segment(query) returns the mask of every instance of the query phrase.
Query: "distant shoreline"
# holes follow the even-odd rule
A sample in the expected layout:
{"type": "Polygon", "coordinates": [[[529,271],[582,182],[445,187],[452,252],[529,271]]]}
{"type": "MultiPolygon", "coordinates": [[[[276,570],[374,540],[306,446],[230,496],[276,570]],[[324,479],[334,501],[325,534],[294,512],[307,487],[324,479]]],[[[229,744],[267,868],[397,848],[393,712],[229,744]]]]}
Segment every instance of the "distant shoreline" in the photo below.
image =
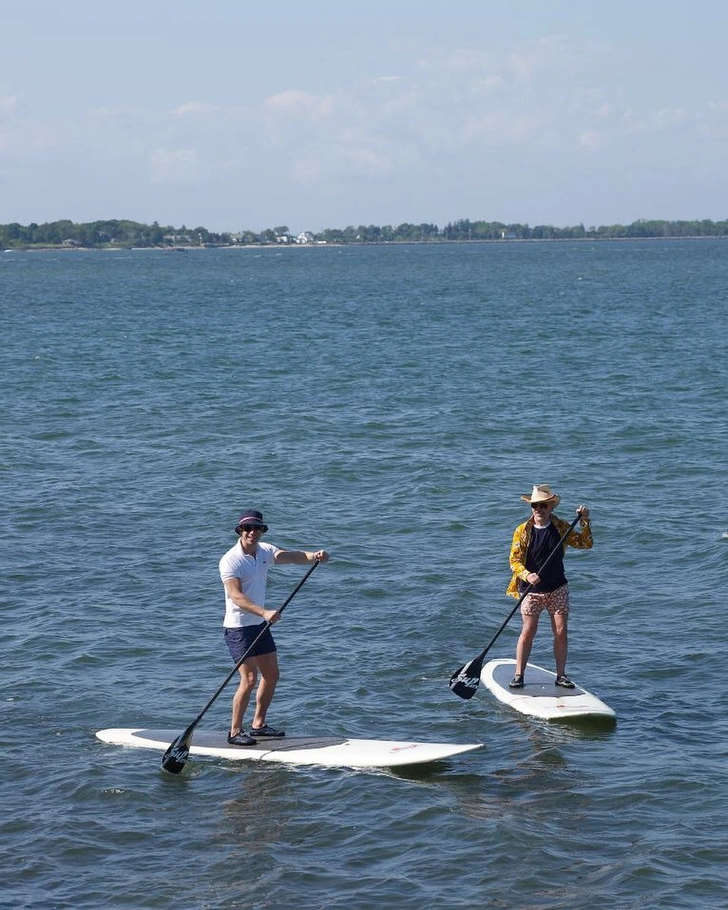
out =
{"type": "Polygon", "coordinates": [[[5,248],[3,253],[32,252],[93,253],[148,252],[197,252],[207,250],[271,250],[386,246],[391,247],[416,245],[420,246],[489,245],[553,244],[558,243],[576,244],[593,243],[639,243],[697,241],[727,241],[728,235],[689,235],[685,236],[646,237],[604,237],[483,239],[467,240],[459,239],[376,241],[328,241],[309,243],[291,242],[287,243],[231,244],[212,243],[208,244],[170,247],[166,246],[69,246],[65,245],[51,246],[29,246],[5,248]]]}
{"type": "Polygon", "coordinates": [[[151,225],[129,220],[112,220],[78,223],[65,220],[42,224],[0,224],[0,250],[114,249],[156,249],[191,250],[200,248],[253,249],[287,247],[377,245],[437,243],[487,243],[625,240],[696,239],[728,237],[728,222],[703,219],[668,221],[660,219],[639,219],[629,224],[616,224],[585,227],[583,223],[562,227],[464,219],[448,222],[443,228],[433,223],[402,223],[398,225],[349,225],[344,228],[326,228],[317,232],[308,231],[292,232],[284,225],[259,231],[215,232],[201,226],[195,228],[164,226],[155,221],[151,225]]]}

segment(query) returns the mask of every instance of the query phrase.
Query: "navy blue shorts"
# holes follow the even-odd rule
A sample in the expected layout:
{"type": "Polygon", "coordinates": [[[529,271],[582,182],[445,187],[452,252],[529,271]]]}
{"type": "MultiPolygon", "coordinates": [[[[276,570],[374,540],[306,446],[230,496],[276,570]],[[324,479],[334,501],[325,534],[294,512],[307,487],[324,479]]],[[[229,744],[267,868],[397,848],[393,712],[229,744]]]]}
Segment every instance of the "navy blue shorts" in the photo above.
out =
{"type": "Polygon", "coordinates": [[[276,652],[277,649],[269,627],[265,628],[267,623],[263,623],[235,628],[224,628],[224,637],[233,661],[237,663],[256,639],[260,635],[255,645],[248,653],[246,657],[254,657],[276,652]],[[263,634],[259,635],[264,630],[263,634]]]}

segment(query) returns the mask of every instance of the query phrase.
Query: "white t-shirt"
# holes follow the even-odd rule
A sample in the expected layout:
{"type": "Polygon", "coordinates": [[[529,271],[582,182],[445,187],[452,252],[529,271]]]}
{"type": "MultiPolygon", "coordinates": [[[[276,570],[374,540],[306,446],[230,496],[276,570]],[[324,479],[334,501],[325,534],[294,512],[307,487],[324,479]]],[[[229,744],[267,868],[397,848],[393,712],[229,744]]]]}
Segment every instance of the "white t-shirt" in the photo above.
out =
{"type": "MultiPolygon", "coordinates": [[[[266,586],[269,567],[273,564],[276,554],[280,552],[279,548],[264,542],[258,542],[255,557],[245,554],[239,541],[224,554],[219,563],[219,570],[222,581],[231,578],[240,578],[242,593],[255,604],[262,607],[265,603],[266,586]]],[[[238,607],[225,592],[225,610],[224,627],[231,628],[260,624],[265,621],[258,615],[238,607]]]]}

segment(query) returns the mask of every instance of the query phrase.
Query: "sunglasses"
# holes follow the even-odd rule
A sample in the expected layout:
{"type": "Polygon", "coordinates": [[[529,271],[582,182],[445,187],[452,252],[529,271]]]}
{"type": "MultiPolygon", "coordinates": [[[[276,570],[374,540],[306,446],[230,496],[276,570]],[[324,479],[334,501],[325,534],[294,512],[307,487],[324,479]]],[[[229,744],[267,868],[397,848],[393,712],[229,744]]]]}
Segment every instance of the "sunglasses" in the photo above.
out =
{"type": "Polygon", "coordinates": [[[257,525],[246,524],[241,525],[241,530],[247,533],[255,531],[263,532],[263,528],[257,525]]]}
{"type": "Polygon", "coordinates": [[[532,510],[533,509],[540,510],[549,508],[551,504],[549,503],[545,503],[541,502],[539,503],[531,503],[532,510]]]}

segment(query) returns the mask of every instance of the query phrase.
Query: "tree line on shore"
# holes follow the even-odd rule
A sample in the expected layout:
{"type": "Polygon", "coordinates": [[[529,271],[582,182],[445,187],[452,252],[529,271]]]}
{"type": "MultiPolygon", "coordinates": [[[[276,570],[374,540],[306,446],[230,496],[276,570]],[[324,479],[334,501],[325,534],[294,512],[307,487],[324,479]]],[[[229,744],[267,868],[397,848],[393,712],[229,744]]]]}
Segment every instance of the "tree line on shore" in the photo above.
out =
{"type": "Polygon", "coordinates": [[[328,244],[419,242],[471,242],[517,240],[599,240],[702,237],[728,237],[728,221],[694,220],[669,221],[640,219],[627,225],[618,224],[587,228],[583,225],[564,227],[545,225],[512,224],[462,219],[447,224],[443,229],[434,224],[371,225],[291,234],[287,226],[269,228],[261,232],[249,231],[215,233],[203,227],[192,228],[152,225],[126,220],[113,220],[78,223],[65,220],[42,224],[31,223],[27,225],[13,223],[0,225],[0,249],[64,248],[106,249],[111,248],[170,248],[283,244],[328,244]]]}

